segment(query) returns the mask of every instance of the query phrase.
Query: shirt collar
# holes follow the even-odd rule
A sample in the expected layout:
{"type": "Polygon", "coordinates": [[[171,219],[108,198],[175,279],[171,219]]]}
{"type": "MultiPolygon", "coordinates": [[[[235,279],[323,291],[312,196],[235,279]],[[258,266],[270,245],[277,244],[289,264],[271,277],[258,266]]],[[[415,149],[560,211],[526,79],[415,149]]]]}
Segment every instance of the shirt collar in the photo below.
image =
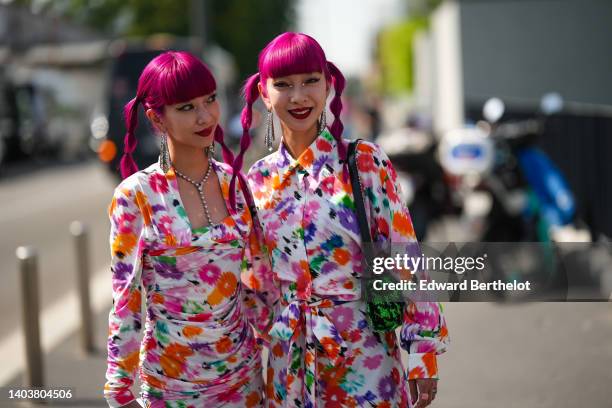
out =
{"type": "Polygon", "coordinates": [[[303,171],[312,177],[317,178],[322,168],[329,163],[333,167],[333,162],[338,160],[338,155],[336,147],[336,141],[327,128],[325,129],[297,159],[293,158],[282,141],[277,152],[276,168],[279,175],[281,184],[288,177],[296,171],[303,171]]]}

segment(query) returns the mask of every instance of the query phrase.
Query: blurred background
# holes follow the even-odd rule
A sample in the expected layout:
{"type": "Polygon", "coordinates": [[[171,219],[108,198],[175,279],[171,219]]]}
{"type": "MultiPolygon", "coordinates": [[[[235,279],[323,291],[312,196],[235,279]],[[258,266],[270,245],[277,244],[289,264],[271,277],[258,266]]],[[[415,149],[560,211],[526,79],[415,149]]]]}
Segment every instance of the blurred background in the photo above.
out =
{"type": "MultiPolygon", "coordinates": [[[[612,289],[610,238],[612,234],[612,55],[608,50],[612,35],[612,2],[606,0],[263,0],[122,0],[1,0],[0,5],[0,283],[0,387],[27,386],[34,379],[48,387],[73,387],[77,397],[56,406],[106,406],[101,395],[105,368],[106,317],[111,303],[107,208],[118,179],[124,132],[122,106],[134,96],[138,77],[145,64],[164,49],[184,49],[199,55],[211,68],[217,80],[226,137],[233,147],[240,141],[240,88],[245,77],[256,71],[257,54],[275,35],[290,29],[314,36],[349,80],[343,97],[345,137],[368,139],[380,144],[393,161],[419,240],[431,242],[523,242],[543,244],[554,253],[555,261],[526,252],[512,254],[516,259],[530,259],[531,269],[546,270],[553,289],[560,284],[558,263],[567,266],[571,257],[574,277],[599,290],[598,299],[609,299],[612,289]],[[39,304],[40,359],[28,370],[26,349],[34,357],[31,341],[36,313],[28,308],[39,304]],[[24,269],[36,270],[39,286],[32,295],[24,290],[24,269]],[[17,259],[16,248],[29,245],[36,255],[36,265],[17,259]],[[88,300],[78,279],[88,269],[88,300]]],[[[440,391],[434,407],[568,407],[586,403],[594,407],[611,407],[608,387],[612,380],[612,309],[610,303],[520,303],[500,299],[499,303],[447,303],[446,312],[453,345],[441,359],[440,391]]],[[[160,144],[141,111],[136,159],[141,169],[158,158],[160,144]]],[[[257,119],[248,165],[265,154],[263,127],[257,119]]],[[[2,396],[0,406],[23,406],[2,396]]],[[[502,272],[492,278],[511,279],[502,272]]]]}

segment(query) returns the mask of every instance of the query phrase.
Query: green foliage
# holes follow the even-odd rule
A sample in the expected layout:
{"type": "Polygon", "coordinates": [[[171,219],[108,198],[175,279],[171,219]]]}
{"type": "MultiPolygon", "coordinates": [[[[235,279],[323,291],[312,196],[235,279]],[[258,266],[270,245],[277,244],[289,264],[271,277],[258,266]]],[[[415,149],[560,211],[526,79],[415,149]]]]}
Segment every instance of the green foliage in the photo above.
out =
{"type": "MultiPolygon", "coordinates": [[[[126,28],[125,34],[129,36],[145,36],[156,33],[169,33],[181,36],[185,36],[189,34],[190,26],[190,5],[188,0],[156,0],[152,2],[149,0],[129,0],[122,3],[126,10],[128,18],[131,17],[130,23],[126,28]]],[[[118,0],[109,0],[114,3],[118,0]]]]}
{"type": "Polygon", "coordinates": [[[179,35],[187,35],[189,31],[189,0],[157,0],[153,2],[146,0],[61,0],[49,1],[19,0],[18,3],[29,7],[33,10],[52,16],[58,16],[75,23],[89,27],[111,36],[143,36],[161,32],[179,35]]]}
{"type": "MultiPolygon", "coordinates": [[[[185,36],[190,35],[191,11],[192,0],[57,0],[53,1],[15,0],[19,4],[30,7],[38,7],[40,12],[59,17],[94,29],[112,36],[144,37],[152,34],[163,33],[185,36]]],[[[231,53],[237,61],[240,79],[255,71],[258,53],[274,36],[290,28],[294,19],[294,0],[208,0],[205,5],[209,15],[207,20],[210,25],[206,31],[210,41],[219,45],[231,53]]]]}
{"type": "Polygon", "coordinates": [[[416,35],[420,32],[428,29],[430,16],[434,11],[444,0],[404,0],[406,5],[407,17],[404,21],[384,28],[380,33],[378,47],[378,58],[382,73],[382,91],[387,94],[395,95],[412,92],[414,87],[414,51],[413,42],[416,35]]]}
{"type": "Polygon", "coordinates": [[[412,17],[421,17],[428,16],[445,0],[406,0],[408,8],[409,15],[412,17]]]}
{"type": "Polygon", "coordinates": [[[414,81],[413,41],[416,34],[421,31],[426,29],[428,25],[428,20],[424,17],[413,17],[413,18],[392,26],[388,27],[381,32],[379,46],[379,58],[382,71],[382,80],[384,93],[397,94],[413,91],[414,81]]]}
{"type": "Polygon", "coordinates": [[[240,78],[244,78],[248,75],[254,73],[257,68],[257,58],[260,51],[269,41],[277,35],[290,29],[295,18],[294,11],[294,0],[221,0],[212,2],[209,6],[212,15],[211,36],[217,44],[232,53],[237,62],[240,78]]]}

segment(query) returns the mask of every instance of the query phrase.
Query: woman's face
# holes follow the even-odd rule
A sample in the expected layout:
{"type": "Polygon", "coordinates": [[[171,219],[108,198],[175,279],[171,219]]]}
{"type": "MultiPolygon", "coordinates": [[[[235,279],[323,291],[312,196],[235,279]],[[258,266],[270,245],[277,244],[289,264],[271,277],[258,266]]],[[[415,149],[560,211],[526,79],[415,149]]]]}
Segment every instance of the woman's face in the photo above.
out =
{"type": "Polygon", "coordinates": [[[177,104],[164,106],[163,114],[160,118],[151,110],[147,110],[147,115],[161,132],[167,133],[173,144],[187,147],[202,148],[210,146],[213,142],[215,129],[219,121],[220,111],[215,92],[195,98],[191,100],[177,104]]]}
{"type": "Polygon", "coordinates": [[[287,76],[267,79],[265,93],[260,83],[259,88],[261,96],[268,110],[272,109],[278,116],[284,128],[294,132],[304,133],[316,128],[318,120],[326,104],[326,100],[329,92],[329,87],[323,74],[318,72],[295,74],[287,76]]]}

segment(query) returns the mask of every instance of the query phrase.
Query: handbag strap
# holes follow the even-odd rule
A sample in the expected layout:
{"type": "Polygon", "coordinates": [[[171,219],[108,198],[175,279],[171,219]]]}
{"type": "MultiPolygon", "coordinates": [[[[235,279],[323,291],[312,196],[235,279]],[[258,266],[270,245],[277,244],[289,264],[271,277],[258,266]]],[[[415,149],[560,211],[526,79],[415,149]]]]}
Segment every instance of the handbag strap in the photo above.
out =
{"type": "MultiPolygon", "coordinates": [[[[356,162],[356,150],[361,139],[358,139],[349,143],[347,157],[350,179],[352,187],[356,216],[358,222],[362,243],[363,244],[370,244],[361,250],[368,249],[365,251],[366,255],[371,254],[371,249],[372,239],[365,208],[359,173],[356,162]]],[[[367,255],[366,259],[371,259],[367,255]]]]}

